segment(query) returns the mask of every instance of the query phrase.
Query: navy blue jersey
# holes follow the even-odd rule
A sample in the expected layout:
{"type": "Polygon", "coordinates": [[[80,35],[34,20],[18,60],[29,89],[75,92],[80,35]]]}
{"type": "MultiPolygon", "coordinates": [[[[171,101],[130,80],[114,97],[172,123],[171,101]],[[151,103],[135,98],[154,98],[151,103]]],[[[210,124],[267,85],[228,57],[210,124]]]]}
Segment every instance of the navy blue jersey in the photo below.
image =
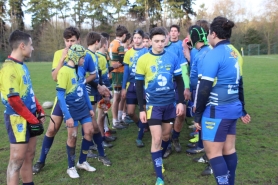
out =
{"type": "Polygon", "coordinates": [[[150,51],[139,58],[136,68],[136,73],[135,80],[145,80],[145,88],[147,105],[162,106],[170,104],[175,102],[175,98],[173,78],[174,76],[181,75],[181,68],[177,56],[172,53],[168,51],[164,50],[161,54],[154,54],[150,51]]]}

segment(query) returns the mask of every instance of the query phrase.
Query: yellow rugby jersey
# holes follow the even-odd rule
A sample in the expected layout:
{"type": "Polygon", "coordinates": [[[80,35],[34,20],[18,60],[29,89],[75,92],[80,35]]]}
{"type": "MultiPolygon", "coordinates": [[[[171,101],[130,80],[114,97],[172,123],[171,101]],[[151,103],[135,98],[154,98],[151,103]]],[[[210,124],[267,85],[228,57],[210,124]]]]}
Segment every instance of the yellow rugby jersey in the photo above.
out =
{"type": "Polygon", "coordinates": [[[0,86],[2,103],[4,104],[6,109],[5,113],[10,115],[15,114],[17,114],[8,103],[8,99],[9,97],[18,95],[21,99],[26,107],[31,111],[29,112],[35,113],[36,111],[35,95],[33,90],[29,71],[27,67],[24,63],[11,58],[7,58],[9,59],[6,59],[1,69],[0,76],[0,86]]]}
{"type": "Polygon", "coordinates": [[[108,64],[106,59],[106,55],[99,52],[95,53],[97,54],[98,59],[99,69],[101,70],[102,78],[101,76],[102,80],[105,80],[109,78],[108,69],[108,64]]]}
{"type": "Polygon", "coordinates": [[[59,71],[57,77],[57,83],[56,90],[59,91],[65,91],[65,99],[67,107],[71,116],[74,120],[78,120],[83,118],[89,115],[89,108],[87,105],[86,100],[84,96],[84,92],[85,88],[83,83],[77,80],[77,76],[75,68],[67,65],[64,65],[59,71]]]}
{"type": "Polygon", "coordinates": [[[65,49],[60,49],[62,50],[58,50],[55,52],[52,64],[52,71],[55,70],[56,66],[57,67],[62,56],[63,50],[65,49]]]}
{"type": "Polygon", "coordinates": [[[175,95],[173,79],[174,76],[181,75],[181,69],[178,57],[174,54],[168,51],[164,50],[161,54],[155,54],[150,51],[139,58],[137,62],[135,80],[145,80],[145,88],[146,98],[147,104],[157,106],[162,106],[170,104],[175,102],[175,95]]]}

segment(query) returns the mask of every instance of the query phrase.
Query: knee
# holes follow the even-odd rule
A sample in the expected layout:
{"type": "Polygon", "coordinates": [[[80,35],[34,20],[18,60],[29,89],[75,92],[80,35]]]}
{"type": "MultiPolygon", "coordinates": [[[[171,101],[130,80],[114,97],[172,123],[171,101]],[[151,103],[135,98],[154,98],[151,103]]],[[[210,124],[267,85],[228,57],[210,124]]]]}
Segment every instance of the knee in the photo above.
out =
{"type": "Polygon", "coordinates": [[[10,159],[8,169],[9,173],[12,173],[19,172],[19,171],[21,168],[23,164],[24,160],[24,158],[22,157],[18,158],[14,158],[10,159]]]}
{"type": "Polygon", "coordinates": [[[155,148],[159,150],[161,148],[161,144],[162,138],[161,137],[157,137],[152,139],[153,145],[155,148]]]}
{"type": "Polygon", "coordinates": [[[127,115],[128,113],[128,115],[132,120],[135,116],[135,113],[128,110],[127,115]]]}
{"type": "Polygon", "coordinates": [[[162,140],[167,141],[170,139],[170,133],[168,134],[163,134],[162,139],[162,140]]]}
{"type": "Polygon", "coordinates": [[[50,137],[54,137],[56,134],[55,130],[54,129],[49,127],[47,130],[46,135],[46,136],[50,137]]]}
{"type": "Polygon", "coordinates": [[[68,143],[72,145],[75,145],[77,138],[77,131],[73,131],[68,137],[68,143]]]}

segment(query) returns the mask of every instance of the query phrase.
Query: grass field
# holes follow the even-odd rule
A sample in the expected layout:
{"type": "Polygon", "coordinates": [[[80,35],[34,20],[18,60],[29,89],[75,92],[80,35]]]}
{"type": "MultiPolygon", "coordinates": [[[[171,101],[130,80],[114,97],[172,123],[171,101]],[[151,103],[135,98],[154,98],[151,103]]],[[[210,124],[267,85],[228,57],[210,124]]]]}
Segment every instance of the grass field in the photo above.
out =
{"type": "MultiPolygon", "coordinates": [[[[270,184],[277,185],[278,181],[277,169],[278,163],[278,143],[277,139],[278,127],[278,100],[277,102],[278,85],[277,80],[278,56],[270,56],[244,57],[244,81],[246,105],[246,109],[253,119],[249,125],[245,125],[239,121],[237,125],[237,142],[236,146],[239,159],[237,171],[236,184],[249,185],[249,184],[270,185],[270,184]]],[[[111,160],[113,164],[109,167],[104,166],[95,159],[88,159],[89,163],[98,170],[92,173],[82,171],[78,171],[81,178],[74,180],[69,178],[66,172],[67,167],[66,150],[66,138],[67,134],[66,129],[62,126],[54,141],[53,145],[48,155],[45,166],[42,172],[34,176],[34,181],[36,184],[55,185],[73,185],[77,184],[82,185],[151,185],[155,183],[155,175],[151,159],[150,150],[151,133],[146,133],[143,140],[146,146],[140,149],[135,146],[135,141],[137,130],[136,124],[131,124],[128,129],[117,132],[118,139],[113,143],[114,147],[110,149],[106,149],[106,154],[111,160]]],[[[186,154],[185,152],[189,137],[190,130],[185,125],[180,138],[183,149],[182,153],[178,154],[174,152],[169,158],[164,160],[164,165],[166,169],[164,176],[166,185],[206,185],[215,184],[213,176],[204,177],[200,175],[201,171],[205,168],[205,164],[197,164],[191,161],[195,156],[186,154]]],[[[51,63],[28,63],[34,88],[35,93],[41,103],[48,100],[53,100],[55,96],[55,84],[51,78],[51,63]]],[[[0,136],[2,135],[0,146],[0,184],[6,184],[6,170],[9,158],[9,143],[5,128],[2,114],[0,117],[0,136]]],[[[39,136],[37,144],[37,150],[35,161],[38,159],[42,142],[43,136],[39,136]]],[[[81,140],[79,136],[76,154],[78,159],[81,140]]],[[[0,111],[4,112],[4,106],[0,105],[0,111]]],[[[45,125],[45,130],[48,125],[48,118],[45,125]]],[[[46,112],[50,115],[50,109],[46,112]]]]}

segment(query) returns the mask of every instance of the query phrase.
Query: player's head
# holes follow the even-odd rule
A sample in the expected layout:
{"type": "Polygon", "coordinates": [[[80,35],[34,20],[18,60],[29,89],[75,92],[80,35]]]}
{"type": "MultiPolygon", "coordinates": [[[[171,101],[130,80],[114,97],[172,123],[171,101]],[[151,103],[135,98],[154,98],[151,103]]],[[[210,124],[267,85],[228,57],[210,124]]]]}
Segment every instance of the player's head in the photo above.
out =
{"type": "Polygon", "coordinates": [[[108,33],[104,32],[102,32],[101,35],[102,36],[106,38],[108,42],[108,46],[110,43],[110,35],[108,33]]]}
{"type": "Polygon", "coordinates": [[[86,54],[86,51],[84,47],[80,45],[76,44],[70,47],[68,51],[67,56],[68,61],[70,60],[74,62],[75,65],[83,65],[84,61],[84,58],[86,54]]]}
{"type": "Polygon", "coordinates": [[[205,33],[206,31],[208,35],[209,31],[210,25],[208,21],[201,19],[202,20],[197,20],[195,25],[202,27],[205,31],[205,33]]]}
{"type": "Polygon", "coordinates": [[[97,51],[100,47],[100,45],[101,35],[99,33],[92,31],[88,33],[86,38],[87,46],[95,45],[97,51]]]}
{"type": "Polygon", "coordinates": [[[120,37],[122,38],[121,42],[122,41],[125,39],[126,35],[128,32],[127,28],[125,26],[119,25],[118,26],[116,29],[116,37],[120,37]]]}
{"type": "Polygon", "coordinates": [[[150,46],[150,37],[148,33],[144,33],[143,44],[143,45],[145,48],[149,48],[150,46]]]}
{"type": "Polygon", "coordinates": [[[224,17],[219,16],[215,18],[214,18],[210,26],[210,30],[209,32],[208,39],[211,45],[214,46],[219,42],[219,41],[228,39],[230,38],[232,33],[232,29],[235,25],[234,22],[224,17]]]}
{"type": "Polygon", "coordinates": [[[135,47],[139,47],[141,46],[143,42],[144,34],[143,30],[139,29],[135,29],[137,30],[134,30],[133,35],[133,42],[135,47]]]}
{"type": "Polygon", "coordinates": [[[100,48],[103,48],[106,53],[108,49],[108,42],[106,37],[101,37],[100,44],[100,48]]]}
{"type": "Polygon", "coordinates": [[[177,41],[179,37],[180,33],[180,27],[177,25],[172,25],[170,28],[170,35],[171,41],[177,41]]]}
{"type": "Polygon", "coordinates": [[[160,53],[163,52],[165,44],[166,36],[166,34],[163,28],[161,27],[156,27],[152,29],[151,29],[150,33],[150,37],[152,46],[152,51],[156,53],[160,53]]]}
{"type": "Polygon", "coordinates": [[[77,44],[79,43],[80,33],[80,31],[75,27],[71,26],[67,28],[64,31],[63,35],[66,48],[68,48],[72,45],[77,44]]]}
{"type": "Polygon", "coordinates": [[[198,42],[204,43],[206,45],[208,44],[207,37],[207,32],[205,32],[205,31],[202,27],[195,25],[189,28],[190,39],[192,43],[192,46],[195,47],[198,42]]]}
{"type": "Polygon", "coordinates": [[[24,58],[30,58],[31,56],[31,54],[34,49],[32,45],[32,41],[31,36],[27,33],[23,32],[19,30],[14,30],[10,35],[9,40],[9,44],[12,50],[14,51],[19,49],[19,50],[21,54],[24,58]]]}
{"type": "Polygon", "coordinates": [[[122,42],[122,43],[126,43],[129,44],[131,40],[131,34],[129,33],[127,33],[125,38],[122,42]]]}

